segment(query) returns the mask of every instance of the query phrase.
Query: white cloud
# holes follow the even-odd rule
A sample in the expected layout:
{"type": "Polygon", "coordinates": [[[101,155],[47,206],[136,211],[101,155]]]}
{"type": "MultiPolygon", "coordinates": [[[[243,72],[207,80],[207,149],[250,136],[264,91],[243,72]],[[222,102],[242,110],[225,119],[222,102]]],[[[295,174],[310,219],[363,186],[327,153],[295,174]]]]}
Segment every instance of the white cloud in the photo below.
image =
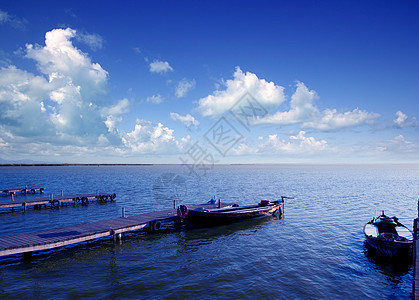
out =
{"type": "Polygon", "coordinates": [[[401,128],[412,127],[419,126],[419,121],[417,121],[415,117],[410,118],[410,120],[408,120],[408,116],[402,112],[401,111],[397,111],[396,114],[397,118],[393,120],[394,126],[401,128]]]}
{"type": "Polygon", "coordinates": [[[292,95],[290,103],[290,110],[284,112],[278,111],[273,115],[269,115],[265,117],[258,120],[258,123],[264,123],[284,125],[289,124],[299,123],[305,120],[310,120],[314,118],[319,114],[317,107],[313,104],[314,100],[318,98],[316,92],[312,90],[310,91],[303,83],[299,82],[297,84],[297,88],[294,94],[292,95]]]}
{"type": "Polygon", "coordinates": [[[150,72],[157,73],[161,73],[159,74],[165,73],[171,71],[173,71],[173,69],[169,64],[167,61],[163,61],[155,60],[154,61],[150,63],[150,72]]]}
{"type": "Polygon", "coordinates": [[[20,136],[29,139],[34,138],[39,141],[48,139],[51,143],[86,144],[96,143],[99,136],[109,134],[109,129],[114,127],[121,115],[115,109],[109,108],[105,115],[106,107],[101,99],[106,92],[107,88],[108,73],[97,63],[93,63],[87,55],[73,46],[71,39],[77,36],[77,31],[69,29],[54,29],[45,34],[45,46],[26,44],[26,57],[35,61],[40,72],[41,77],[12,66],[0,69],[0,109],[2,113],[0,117],[0,123],[15,139],[20,136]]]}
{"type": "Polygon", "coordinates": [[[239,67],[236,67],[236,70],[234,74],[234,79],[223,82],[224,90],[217,89],[213,94],[199,100],[199,104],[198,109],[203,116],[211,116],[215,117],[221,115],[232,108],[234,104],[238,101],[247,93],[254,97],[266,110],[268,110],[281,104],[285,99],[283,92],[284,88],[276,85],[272,82],[268,82],[264,79],[260,79],[254,74],[250,72],[243,73],[239,67]]]}
{"type": "Polygon", "coordinates": [[[419,151],[419,145],[407,140],[406,139],[403,135],[399,135],[394,138],[384,143],[383,142],[382,148],[383,150],[388,151],[395,153],[411,153],[416,155],[419,151]]]}
{"type": "Polygon", "coordinates": [[[326,140],[318,140],[314,137],[306,136],[306,131],[301,131],[296,135],[292,135],[287,138],[289,139],[282,139],[276,134],[271,134],[266,137],[258,136],[256,145],[250,145],[245,142],[238,145],[231,151],[238,155],[260,154],[265,156],[269,156],[281,154],[287,155],[298,156],[302,154],[313,155],[322,153],[335,151],[337,148],[330,147],[326,140]]]}
{"type": "Polygon", "coordinates": [[[320,118],[310,121],[301,123],[303,128],[312,128],[322,130],[335,130],[343,128],[348,127],[356,126],[366,124],[373,124],[380,114],[374,113],[370,113],[357,108],[352,111],[341,113],[337,113],[336,109],[328,109],[324,110],[320,118]]]}
{"type": "Polygon", "coordinates": [[[301,131],[295,136],[290,136],[288,140],[281,140],[276,134],[268,136],[268,140],[262,145],[262,150],[265,151],[296,153],[310,153],[328,150],[328,146],[327,141],[323,140],[317,140],[313,137],[307,137],[305,131],[301,131]]]}
{"type": "Polygon", "coordinates": [[[404,124],[408,117],[403,112],[399,111],[397,111],[396,114],[397,118],[393,120],[394,124],[398,127],[403,127],[404,124]]]}
{"type": "Polygon", "coordinates": [[[116,125],[118,125],[122,120],[122,115],[129,112],[129,106],[130,104],[128,99],[125,98],[121,100],[116,104],[108,108],[107,107],[102,109],[102,116],[106,117],[106,119],[105,123],[108,128],[108,132],[112,132],[116,130],[116,125]]]}
{"type": "MultiPolygon", "coordinates": [[[[39,76],[12,66],[0,68],[0,146],[2,150],[1,157],[13,160],[18,157],[28,157],[40,161],[66,161],[83,162],[96,161],[102,157],[114,157],[119,160],[140,153],[162,153],[166,154],[177,153],[190,141],[190,137],[175,139],[173,130],[160,123],[156,124],[142,120],[137,121],[133,131],[126,133],[118,128],[124,114],[129,112],[130,101],[126,98],[112,103],[105,103],[109,74],[98,63],[92,62],[88,55],[75,47],[71,41],[79,36],[75,30],[68,29],[55,29],[45,33],[45,46],[27,44],[24,55],[35,62],[39,71],[39,76]]],[[[159,103],[164,100],[159,94],[147,99],[155,103],[159,103]]]]}
{"type": "Polygon", "coordinates": [[[147,97],[146,100],[148,102],[150,102],[154,104],[159,104],[163,102],[164,100],[164,98],[159,94],[155,95],[154,95],[150,97],[147,97]]]}
{"type": "Polygon", "coordinates": [[[122,140],[124,144],[129,150],[130,152],[143,154],[156,153],[164,153],[173,152],[173,146],[178,147],[178,145],[173,134],[174,130],[164,126],[162,123],[154,124],[151,122],[145,120],[141,120],[137,119],[136,124],[134,130],[128,133],[122,135],[122,140]]]}
{"type": "Polygon", "coordinates": [[[96,34],[82,33],[78,33],[76,36],[77,41],[81,42],[87,45],[94,51],[96,51],[102,49],[103,47],[104,40],[103,39],[100,35],[96,34]]]}
{"type": "Polygon", "coordinates": [[[185,78],[183,78],[179,83],[177,87],[176,88],[175,93],[176,97],[181,98],[186,96],[189,91],[195,87],[196,83],[194,79],[190,81],[189,81],[185,78]]]}
{"type": "Polygon", "coordinates": [[[108,74],[98,63],[92,63],[90,58],[84,53],[73,46],[71,39],[76,36],[77,32],[72,29],[69,28],[65,29],[55,29],[46,33],[45,38],[45,44],[44,48],[38,45],[26,44],[26,57],[31,58],[35,60],[40,71],[49,77],[50,84],[57,80],[59,84],[71,85],[75,87],[80,87],[80,92],[84,98],[95,98],[99,95],[105,94],[107,86],[108,74]]]}
{"type": "Polygon", "coordinates": [[[279,111],[272,115],[268,115],[257,120],[257,123],[286,125],[300,123],[302,128],[312,128],[322,130],[336,130],[341,128],[373,123],[379,116],[379,114],[366,112],[357,108],[352,111],[348,111],[343,113],[338,113],[336,109],[325,109],[322,113],[314,103],[314,100],[318,99],[316,92],[307,88],[302,82],[298,82],[296,90],[291,98],[289,111],[279,111]]]}
{"type": "Polygon", "coordinates": [[[399,135],[391,139],[383,141],[365,141],[339,152],[342,154],[346,154],[350,157],[357,157],[360,161],[371,162],[382,162],[389,163],[387,162],[409,161],[418,162],[419,145],[416,139],[416,142],[408,140],[404,135],[399,135]]]}
{"type": "Polygon", "coordinates": [[[198,127],[200,123],[194,117],[189,114],[188,114],[185,116],[180,115],[177,113],[175,113],[171,112],[170,115],[172,120],[176,121],[180,121],[182,123],[188,128],[192,127],[196,128],[198,127]]]}
{"type": "Polygon", "coordinates": [[[49,129],[51,124],[42,109],[41,103],[44,97],[52,90],[48,83],[43,77],[34,75],[28,72],[20,70],[13,66],[9,66],[9,67],[0,69],[0,123],[5,127],[3,128],[14,135],[28,136],[35,135],[53,134],[49,129]]]}

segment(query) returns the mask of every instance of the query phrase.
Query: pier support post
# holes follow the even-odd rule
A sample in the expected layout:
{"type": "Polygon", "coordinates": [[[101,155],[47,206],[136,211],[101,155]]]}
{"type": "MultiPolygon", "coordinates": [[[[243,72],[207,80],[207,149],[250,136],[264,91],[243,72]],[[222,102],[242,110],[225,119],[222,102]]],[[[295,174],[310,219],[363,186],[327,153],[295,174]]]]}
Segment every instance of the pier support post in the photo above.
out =
{"type": "Polygon", "coordinates": [[[122,233],[117,233],[112,230],[113,237],[114,243],[117,243],[118,240],[120,245],[121,244],[122,238],[122,233]]]}
{"type": "Polygon", "coordinates": [[[122,217],[125,218],[125,207],[123,207],[122,210],[122,217]]]}
{"type": "Polygon", "coordinates": [[[31,258],[32,256],[32,252],[24,252],[23,255],[23,260],[27,260],[31,258]]]}

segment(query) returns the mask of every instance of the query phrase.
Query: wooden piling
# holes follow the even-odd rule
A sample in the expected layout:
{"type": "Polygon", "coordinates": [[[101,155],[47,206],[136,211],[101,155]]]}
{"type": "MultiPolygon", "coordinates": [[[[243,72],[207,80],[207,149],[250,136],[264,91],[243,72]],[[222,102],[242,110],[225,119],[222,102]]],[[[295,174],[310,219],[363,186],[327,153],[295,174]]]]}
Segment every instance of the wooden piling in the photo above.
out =
{"type": "Polygon", "coordinates": [[[414,234],[413,239],[414,237],[413,244],[413,266],[414,270],[413,279],[413,298],[415,299],[419,299],[419,258],[418,260],[419,252],[418,254],[419,248],[418,232],[419,212],[419,199],[418,202],[418,207],[417,205],[418,213],[418,218],[413,219],[413,232],[414,234]]]}

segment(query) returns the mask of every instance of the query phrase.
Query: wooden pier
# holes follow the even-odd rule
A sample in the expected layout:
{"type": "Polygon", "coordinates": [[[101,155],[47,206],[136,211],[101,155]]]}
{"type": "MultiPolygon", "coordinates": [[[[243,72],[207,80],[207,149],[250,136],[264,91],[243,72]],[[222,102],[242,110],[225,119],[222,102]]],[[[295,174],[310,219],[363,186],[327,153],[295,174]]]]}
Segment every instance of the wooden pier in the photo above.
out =
{"type": "Polygon", "coordinates": [[[16,188],[0,189],[0,195],[5,196],[14,195],[17,193],[27,194],[30,193],[34,194],[37,192],[41,193],[40,194],[44,193],[44,188],[42,187],[28,187],[27,186],[20,188],[16,188]]]}
{"type": "Polygon", "coordinates": [[[7,201],[0,201],[0,209],[8,208],[12,208],[13,211],[16,208],[23,208],[26,213],[27,207],[32,206],[36,207],[40,207],[49,205],[51,208],[55,208],[67,203],[74,204],[74,205],[81,204],[87,204],[90,200],[94,200],[98,202],[114,201],[116,195],[108,193],[97,193],[93,194],[83,194],[54,196],[52,194],[48,197],[29,199],[23,199],[7,201]]]}
{"type": "MultiPolygon", "coordinates": [[[[160,221],[170,220],[174,221],[177,217],[177,209],[166,210],[141,214],[127,217],[123,216],[118,218],[71,226],[55,229],[51,229],[38,232],[23,234],[4,236],[0,236],[0,256],[30,253],[36,251],[46,250],[93,240],[106,237],[113,237],[115,241],[121,238],[122,234],[127,232],[139,230],[147,227],[157,232],[161,225],[160,221]]],[[[218,204],[202,204],[200,205],[192,205],[188,208],[195,209],[200,206],[209,209],[218,207],[218,204]]]]}
{"type": "MultiPolygon", "coordinates": [[[[419,218],[415,218],[413,224],[414,231],[413,252],[413,265],[414,269],[413,282],[413,295],[414,299],[419,299],[419,245],[418,232],[418,228],[419,218]]],[[[419,205],[418,208],[419,210],[419,205]]]]}

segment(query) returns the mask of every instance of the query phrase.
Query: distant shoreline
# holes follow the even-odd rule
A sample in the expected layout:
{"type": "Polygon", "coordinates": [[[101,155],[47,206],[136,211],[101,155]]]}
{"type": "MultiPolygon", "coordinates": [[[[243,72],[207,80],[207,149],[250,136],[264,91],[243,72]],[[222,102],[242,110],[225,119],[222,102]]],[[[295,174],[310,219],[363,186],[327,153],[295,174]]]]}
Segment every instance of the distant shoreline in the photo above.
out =
{"type": "Polygon", "coordinates": [[[0,167],[17,166],[32,166],[36,167],[41,166],[151,166],[155,164],[101,164],[103,163],[97,164],[91,163],[87,164],[69,163],[53,163],[49,164],[47,163],[41,164],[35,163],[31,164],[27,163],[12,163],[8,164],[0,164],[0,167]]]}
{"type": "MultiPolygon", "coordinates": [[[[233,163],[215,164],[214,166],[230,165],[231,166],[253,166],[274,165],[293,166],[291,165],[300,166],[379,166],[404,165],[419,166],[419,162],[396,162],[388,163],[390,162],[382,163],[300,163],[292,162],[288,163],[282,162],[284,163],[233,163]]],[[[164,164],[142,163],[85,163],[87,164],[79,163],[0,163],[0,167],[48,167],[55,166],[59,167],[82,166],[153,166],[158,165],[165,166],[163,165],[173,166],[178,165],[180,166],[184,164],[172,164],[168,163],[164,164]]]]}

